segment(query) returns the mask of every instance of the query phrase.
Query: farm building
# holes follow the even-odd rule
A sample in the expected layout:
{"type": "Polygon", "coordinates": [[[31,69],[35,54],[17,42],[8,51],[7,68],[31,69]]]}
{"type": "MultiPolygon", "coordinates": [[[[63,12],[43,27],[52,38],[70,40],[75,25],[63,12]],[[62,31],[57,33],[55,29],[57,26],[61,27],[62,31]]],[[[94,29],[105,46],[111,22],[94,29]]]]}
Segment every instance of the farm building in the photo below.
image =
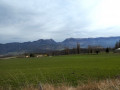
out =
{"type": "Polygon", "coordinates": [[[38,55],[35,57],[43,57],[45,55],[38,55]]]}
{"type": "Polygon", "coordinates": [[[115,50],[116,53],[120,53],[120,48],[119,48],[115,50]]]}

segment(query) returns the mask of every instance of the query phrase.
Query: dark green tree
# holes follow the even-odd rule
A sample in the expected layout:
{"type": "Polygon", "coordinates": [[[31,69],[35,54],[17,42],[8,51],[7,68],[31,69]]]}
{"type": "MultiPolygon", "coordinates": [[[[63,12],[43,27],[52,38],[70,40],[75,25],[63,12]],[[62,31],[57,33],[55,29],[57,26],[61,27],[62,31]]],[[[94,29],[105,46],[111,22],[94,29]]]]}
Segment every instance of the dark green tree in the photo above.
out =
{"type": "Polygon", "coordinates": [[[120,41],[118,42],[116,42],[115,47],[115,49],[120,48],[120,41]]]}
{"type": "Polygon", "coordinates": [[[98,50],[96,50],[96,54],[99,54],[101,52],[98,50]]]}
{"type": "Polygon", "coordinates": [[[110,51],[108,47],[106,49],[106,53],[110,53],[108,52],[110,51]]]}
{"type": "Polygon", "coordinates": [[[119,42],[119,47],[117,48],[120,48],[120,39],[119,41],[118,44],[119,42]]]}
{"type": "Polygon", "coordinates": [[[30,57],[34,57],[36,56],[32,53],[31,52],[30,57]]]}

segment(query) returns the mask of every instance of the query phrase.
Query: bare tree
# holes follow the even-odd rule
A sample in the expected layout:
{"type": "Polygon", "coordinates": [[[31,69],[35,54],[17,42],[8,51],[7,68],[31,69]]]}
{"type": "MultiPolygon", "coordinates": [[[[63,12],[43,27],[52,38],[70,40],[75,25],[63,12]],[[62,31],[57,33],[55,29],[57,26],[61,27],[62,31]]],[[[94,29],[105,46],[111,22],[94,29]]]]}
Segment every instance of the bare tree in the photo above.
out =
{"type": "Polygon", "coordinates": [[[80,52],[80,45],[81,44],[77,43],[77,54],[81,53],[80,52]]]}
{"type": "Polygon", "coordinates": [[[64,50],[66,55],[67,54],[68,56],[69,52],[69,48],[67,46],[64,50]]]}

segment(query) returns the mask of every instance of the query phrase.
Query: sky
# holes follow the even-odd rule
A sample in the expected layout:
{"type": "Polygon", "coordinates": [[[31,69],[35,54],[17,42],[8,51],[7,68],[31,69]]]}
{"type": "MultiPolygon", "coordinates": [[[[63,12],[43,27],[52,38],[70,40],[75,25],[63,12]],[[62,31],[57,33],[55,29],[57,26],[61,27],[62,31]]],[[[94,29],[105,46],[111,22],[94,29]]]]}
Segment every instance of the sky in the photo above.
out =
{"type": "Polygon", "coordinates": [[[19,42],[34,41],[40,39],[53,39],[58,42],[62,41],[67,38],[80,38],[101,37],[120,36],[120,0],[0,0],[0,43],[19,42]]]}

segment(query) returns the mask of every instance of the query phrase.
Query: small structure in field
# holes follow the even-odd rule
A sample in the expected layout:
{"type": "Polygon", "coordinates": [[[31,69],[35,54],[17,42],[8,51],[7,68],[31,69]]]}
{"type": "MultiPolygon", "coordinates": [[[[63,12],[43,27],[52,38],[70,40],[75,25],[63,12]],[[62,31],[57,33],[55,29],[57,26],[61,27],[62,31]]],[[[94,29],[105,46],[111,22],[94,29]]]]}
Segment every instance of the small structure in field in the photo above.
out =
{"type": "Polygon", "coordinates": [[[46,57],[49,55],[45,54],[43,55],[46,57]]]}
{"type": "Polygon", "coordinates": [[[37,57],[47,57],[49,55],[45,54],[41,54],[39,55],[35,56],[37,57]]]}
{"type": "Polygon", "coordinates": [[[36,57],[38,58],[39,57],[43,57],[43,55],[37,55],[36,57]]]}
{"type": "Polygon", "coordinates": [[[27,55],[28,56],[24,56],[27,58],[31,57],[27,55]]]}
{"type": "Polygon", "coordinates": [[[117,53],[120,53],[120,48],[118,48],[114,51],[117,53]]]}

